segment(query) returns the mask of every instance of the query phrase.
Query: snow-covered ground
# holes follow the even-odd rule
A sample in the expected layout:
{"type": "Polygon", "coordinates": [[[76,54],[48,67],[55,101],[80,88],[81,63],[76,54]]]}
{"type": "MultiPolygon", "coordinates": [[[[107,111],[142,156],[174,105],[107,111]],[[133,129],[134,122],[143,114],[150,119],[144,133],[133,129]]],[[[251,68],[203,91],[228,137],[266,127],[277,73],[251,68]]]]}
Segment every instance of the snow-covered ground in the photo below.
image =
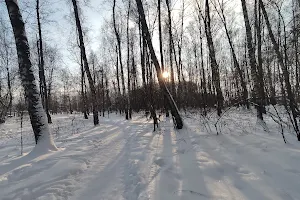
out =
{"type": "Polygon", "coordinates": [[[17,199],[27,200],[38,199],[64,199],[79,200],[83,199],[94,200],[109,199],[146,200],[207,199],[221,200],[225,199],[278,200],[276,199],[293,200],[300,199],[299,181],[300,177],[300,144],[296,141],[296,137],[285,130],[288,144],[283,142],[279,126],[270,118],[266,117],[266,122],[268,129],[264,130],[256,121],[256,117],[251,111],[235,110],[226,112],[217,125],[220,135],[216,134],[212,115],[205,119],[196,112],[185,114],[185,128],[181,130],[175,130],[170,119],[162,119],[158,132],[152,132],[152,123],[140,114],[136,114],[131,121],[126,121],[123,117],[113,114],[108,118],[100,118],[100,126],[94,127],[92,123],[92,119],[84,120],[81,115],[53,115],[54,123],[50,126],[59,151],[38,156],[26,153],[30,152],[34,145],[34,141],[28,119],[25,119],[23,131],[24,149],[24,156],[20,156],[20,124],[18,118],[12,118],[0,126],[0,200],[17,199]]]}

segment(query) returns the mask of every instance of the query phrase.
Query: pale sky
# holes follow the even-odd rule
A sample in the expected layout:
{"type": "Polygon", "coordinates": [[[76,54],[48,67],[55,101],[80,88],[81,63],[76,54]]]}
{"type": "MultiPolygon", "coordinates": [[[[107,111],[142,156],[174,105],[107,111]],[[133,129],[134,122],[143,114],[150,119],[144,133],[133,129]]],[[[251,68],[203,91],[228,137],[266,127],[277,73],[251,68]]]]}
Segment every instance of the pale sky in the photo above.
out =
{"type": "MultiPolygon", "coordinates": [[[[72,61],[72,56],[68,49],[70,49],[69,41],[76,42],[74,41],[78,38],[74,37],[75,26],[71,0],[47,0],[48,4],[43,0],[41,0],[41,11],[52,12],[48,13],[45,20],[42,19],[42,28],[44,41],[49,44],[57,46],[59,48],[65,63],[71,70],[78,67],[78,65],[72,61]]],[[[84,0],[79,0],[83,13],[84,19],[82,23],[83,27],[88,29],[87,49],[91,49],[95,51],[99,48],[100,42],[101,27],[103,24],[104,19],[109,19],[112,14],[112,1],[102,0],[86,0],[88,4],[83,4],[84,0]]],[[[26,22],[26,30],[30,41],[36,38],[37,28],[36,23],[35,0],[19,0],[20,7],[22,11],[23,18],[26,22]],[[29,6],[24,5],[26,1],[29,6]]],[[[173,21],[179,20],[179,15],[182,3],[182,0],[173,0],[172,12],[174,17],[173,21]]],[[[194,0],[185,0],[186,10],[185,15],[191,16],[191,14],[194,10],[193,6],[194,0]]],[[[4,0],[0,0],[0,15],[4,15],[8,19],[6,8],[4,0]]],[[[240,0],[233,0],[232,3],[235,10],[240,8],[240,0]]],[[[154,34],[153,42],[155,47],[158,45],[158,35],[154,34]]],[[[190,17],[185,17],[185,23],[187,26],[190,17]]],[[[163,0],[162,3],[166,3],[163,0]]]]}
{"type": "MultiPolygon", "coordinates": [[[[52,11],[42,21],[42,29],[44,41],[49,44],[57,46],[61,52],[66,65],[72,70],[74,64],[77,68],[76,63],[73,63],[69,58],[71,57],[68,51],[68,42],[70,39],[74,41],[78,38],[74,37],[71,37],[71,32],[75,32],[75,27],[74,18],[72,10],[73,8],[70,0],[48,0],[49,3],[43,4],[44,0],[41,0],[41,11],[46,10],[47,12],[52,11]]],[[[103,4],[104,0],[88,0],[87,5],[83,6],[82,9],[84,17],[84,21],[82,22],[82,26],[88,29],[88,35],[89,41],[86,48],[90,49],[97,50],[99,46],[99,39],[100,29],[103,23],[103,19],[110,15],[111,15],[110,7],[110,3],[104,3],[103,4]]],[[[21,9],[24,21],[26,22],[25,26],[28,38],[31,40],[35,39],[37,31],[36,21],[35,4],[35,0],[19,0],[19,5],[21,9]],[[28,2],[27,6],[23,2],[28,2]]],[[[0,14],[4,19],[9,20],[4,0],[0,0],[0,14]]]]}
{"type": "MultiPolygon", "coordinates": [[[[55,21],[42,24],[43,34],[44,39],[48,44],[55,45],[59,48],[66,66],[70,69],[78,69],[78,65],[72,61],[72,56],[68,49],[70,49],[69,41],[75,42],[77,38],[75,37],[75,26],[71,0],[46,0],[50,3],[43,4],[44,0],[40,0],[42,5],[41,10],[53,11],[46,17],[46,21],[55,21]]],[[[101,39],[100,40],[101,26],[103,25],[104,19],[109,19],[112,14],[112,1],[102,0],[86,0],[88,5],[83,5],[83,0],[80,0],[84,18],[82,23],[83,27],[88,28],[88,32],[87,49],[93,49],[95,52],[99,47],[101,39]]],[[[23,17],[26,22],[26,29],[28,37],[32,40],[36,37],[37,29],[36,25],[35,4],[35,0],[19,0],[20,6],[22,10],[23,17]],[[28,2],[29,6],[25,6],[24,2],[28,2]]],[[[241,19],[241,4],[240,0],[229,0],[233,12],[237,13],[241,19]]],[[[175,17],[173,18],[174,22],[180,16],[175,12],[179,13],[182,4],[180,0],[172,0],[175,4],[172,11],[175,17]]],[[[187,7],[185,15],[189,15],[194,10],[193,5],[194,0],[184,0],[187,7]]],[[[4,0],[0,0],[0,15],[4,16],[8,21],[8,17],[4,0]]],[[[154,41],[154,46],[157,46],[157,34],[154,34],[153,43],[154,41]]],[[[242,20],[236,20],[236,25],[244,26],[242,20]]],[[[185,17],[185,24],[187,25],[189,20],[189,16],[185,17]]]]}

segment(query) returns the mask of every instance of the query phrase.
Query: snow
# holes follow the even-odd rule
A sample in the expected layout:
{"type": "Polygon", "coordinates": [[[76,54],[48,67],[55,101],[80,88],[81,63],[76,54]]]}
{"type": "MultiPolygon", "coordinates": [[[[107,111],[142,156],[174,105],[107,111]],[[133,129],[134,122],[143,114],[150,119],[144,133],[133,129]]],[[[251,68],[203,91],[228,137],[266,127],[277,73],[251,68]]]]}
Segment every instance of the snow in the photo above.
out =
{"type": "Polygon", "coordinates": [[[53,115],[53,123],[49,127],[53,135],[58,151],[49,151],[38,154],[28,153],[34,148],[34,140],[28,119],[25,119],[23,131],[25,155],[20,156],[20,133],[19,122],[17,118],[11,118],[4,124],[0,126],[0,199],[45,200],[68,199],[74,200],[85,199],[93,200],[106,199],[150,200],[167,199],[205,200],[209,199],[222,200],[233,199],[242,200],[246,199],[293,200],[300,199],[299,181],[300,175],[300,147],[296,138],[285,125],[285,133],[288,143],[283,142],[279,126],[269,117],[265,117],[267,131],[257,123],[255,113],[237,109],[226,112],[217,125],[220,135],[216,134],[214,123],[217,119],[213,114],[204,119],[197,111],[185,113],[184,117],[185,127],[181,130],[175,130],[171,119],[162,119],[158,131],[152,132],[153,124],[142,115],[136,114],[131,121],[126,121],[122,116],[111,114],[109,118],[100,118],[100,126],[93,126],[92,117],[88,120],[84,120],[80,114],[69,115],[65,114],[53,115]]]}
{"type": "Polygon", "coordinates": [[[38,95],[40,94],[35,94],[36,98],[39,99],[39,100],[34,110],[38,113],[34,114],[39,118],[39,123],[41,123],[40,127],[41,131],[41,135],[39,136],[37,144],[34,148],[30,153],[31,154],[33,154],[37,156],[49,151],[56,151],[58,150],[53,140],[53,138],[50,132],[48,123],[47,122],[47,117],[42,105],[40,96],[38,95]]]}

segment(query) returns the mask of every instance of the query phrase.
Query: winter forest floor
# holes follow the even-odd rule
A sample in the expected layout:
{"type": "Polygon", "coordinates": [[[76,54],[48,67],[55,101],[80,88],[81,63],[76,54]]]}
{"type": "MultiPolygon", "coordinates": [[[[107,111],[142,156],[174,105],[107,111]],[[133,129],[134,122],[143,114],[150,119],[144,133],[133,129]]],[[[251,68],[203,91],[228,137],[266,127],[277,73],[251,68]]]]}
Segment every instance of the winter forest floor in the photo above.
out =
{"type": "Polygon", "coordinates": [[[96,200],[122,199],[133,200],[137,199],[174,200],[178,199],[191,200],[205,200],[210,199],[221,200],[242,199],[261,200],[296,200],[300,199],[299,181],[300,177],[300,143],[296,142],[296,137],[288,131],[287,126],[285,132],[288,142],[284,145],[279,127],[271,118],[265,117],[268,130],[264,131],[261,125],[257,124],[255,114],[251,111],[235,109],[223,116],[218,125],[219,136],[212,122],[215,117],[211,115],[208,122],[195,111],[191,111],[184,114],[185,127],[181,130],[175,130],[171,119],[162,119],[158,131],[152,132],[152,121],[148,120],[141,114],[135,114],[131,121],[127,121],[121,116],[112,114],[107,118],[100,118],[100,126],[94,127],[92,123],[92,117],[88,120],[84,120],[81,115],[54,115],[51,129],[59,150],[45,155],[36,156],[26,155],[33,147],[33,137],[28,119],[25,119],[23,131],[24,151],[24,156],[20,157],[20,123],[18,118],[11,118],[4,124],[0,125],[0,200],[6,200],[10,199],[17,200],[47,199],[96,200]]]}

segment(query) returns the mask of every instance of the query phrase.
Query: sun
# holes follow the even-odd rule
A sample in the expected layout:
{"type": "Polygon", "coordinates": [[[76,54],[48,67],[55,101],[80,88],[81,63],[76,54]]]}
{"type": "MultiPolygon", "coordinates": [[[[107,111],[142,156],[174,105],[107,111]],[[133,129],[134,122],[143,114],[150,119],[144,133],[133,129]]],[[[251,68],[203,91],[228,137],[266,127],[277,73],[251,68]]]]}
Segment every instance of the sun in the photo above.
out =
{"type": "Polygon", "coordinates": [[[165,79],[167,79],[169,76],[169,72],[165,71],[162,73],[162,77],[165,79]]]}

